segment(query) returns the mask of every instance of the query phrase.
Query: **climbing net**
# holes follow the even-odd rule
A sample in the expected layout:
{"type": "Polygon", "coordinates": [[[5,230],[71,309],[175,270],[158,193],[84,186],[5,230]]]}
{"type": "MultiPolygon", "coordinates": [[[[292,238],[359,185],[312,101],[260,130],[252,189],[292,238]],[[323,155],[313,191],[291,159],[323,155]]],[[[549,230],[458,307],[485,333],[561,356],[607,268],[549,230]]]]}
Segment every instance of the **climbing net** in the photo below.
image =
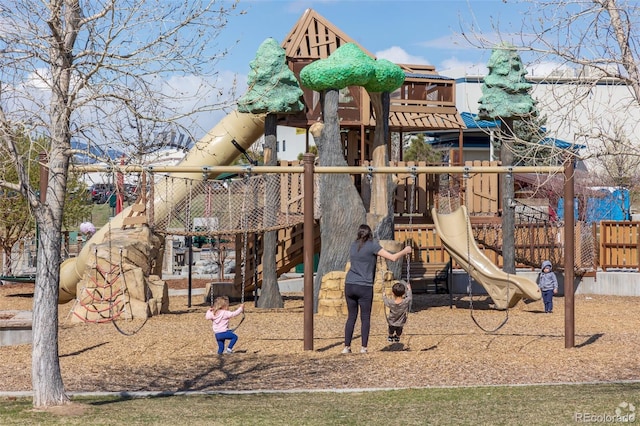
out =
{"type": "Polygon", "coordinates": [[[253,176],[249,174],[239,177],[220,180],[208,180],[168,176],[156,178],[153,189],[154,213],[150,221],[154,231],[161,234],[207,236],[262,232],[294,226],[303,222],[303,183],[301,174],[290,173],[286,174],[262,174],[253,176]]]}

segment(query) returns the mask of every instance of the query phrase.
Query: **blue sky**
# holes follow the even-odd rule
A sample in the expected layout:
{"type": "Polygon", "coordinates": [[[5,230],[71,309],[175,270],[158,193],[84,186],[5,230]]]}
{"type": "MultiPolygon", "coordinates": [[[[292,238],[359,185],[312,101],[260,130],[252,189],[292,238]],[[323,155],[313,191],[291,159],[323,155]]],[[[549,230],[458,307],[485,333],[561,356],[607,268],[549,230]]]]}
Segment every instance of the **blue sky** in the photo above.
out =
{"type": "MultiPolygon", "coordinates": [[[[509,37],[518,37],[522,32],[522,22],[531,3],[523,0],[280,0],[239,0],[238,12],[232,16],[211,49],[216,52],[237,43],[226,56],[216,63],[219,78],[217,84],[222,93],[227,93],[236,82],[235,97],[241,96],[246,91],[246,77],[250,70],[249,64],[255,57],[256,52],[263,41],[270,37],[281,43],[309,7],[314,10],[378,58],[384,58],[396,63],[435,65],[437,73],[453,78],[458,78],[467,75],[483,75],[487,74],[486,65],[491,53],[490,49],[474,47],[462,35],[463,31],[474,41],[478,36],[489,41],[489,47],[502,40],[509,41],[509,37]]],[[[192,117],[194,125],[188,124],[198,139],[231,110],[226,108],[212,113],[202,113],[192,117]]],[[[179,84],[182,89],[192,86],[193,93],[197,93],[197,82],[184,77],[179,84]]],[[[217,0],[228,6],[233,0],[217,0]]],[[[185,101],[184,108],[188,110],[191,106],[185,101]]]]}
{"type": "Polygon", "coordinates": [[[245,75],[258,47],[266,38],[271,37],[281,42],[302,15],[305,9],[312,8],[372,53],[398,63],[434,64],[438,72],[453,77],[464,75],[464,69],[475,69],[484,74],[484,67],[491,52],[470,46],[461,35],[463,31],[467,33],[481,33],[490,39],[495,39],[493,24],[499,24],[502,35],[519,31],[527,4],[506,0],[401,0],[397,1],[367,0],[240,0],[239,7],[247,13],[233,17],[223,32],[222,44],[238,40],[238,45],[220,65],[227,71],[245,75]]]}

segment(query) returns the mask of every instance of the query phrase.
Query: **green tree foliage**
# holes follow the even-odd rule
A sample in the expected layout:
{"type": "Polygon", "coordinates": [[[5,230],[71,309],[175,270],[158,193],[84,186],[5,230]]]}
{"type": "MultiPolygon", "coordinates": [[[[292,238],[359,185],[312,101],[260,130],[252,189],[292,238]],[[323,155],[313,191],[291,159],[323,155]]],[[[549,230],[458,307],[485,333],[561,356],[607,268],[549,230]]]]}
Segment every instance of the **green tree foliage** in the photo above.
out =
{"type": "Polygon", "coordinates": [[[238,111],[257,114],[262,113],[294,113],[304,110],[304,105],[300,99],[303,93],[293,72],[288,68],[284,49],[272,38],[268,38],[260,46],[256,54],[256,58],[250,62],[251,70],[248,75],[248,89],[245,95],[238,100],[238,111]]]}
{"type": "Polygon", "coordinates": [[[369,93],[391,92],[401,86],[405,78],[404,72],[400,67],[385,59],[375,60],[367,55],[355,43],[347,43],[334,51],[328,58],[315,61],[303,68],[300,74],[301,81],[304,86],[319,92],[330,89],[342,89],[349,86],[363,86],[369,93]]]}
{"type": "Polygon", "coordinates": [[[82,180],[83,176],[78,173],[70,173],[68,178],[63,217],[63,228],[69,231],[73,230],[77,230],[80,223],[90,217],[93,204],[88,194],[88,189],[87,184],[82,180]]]}
{"type": "MultiPolygon", "coordinates": [[[[7,190],[2,190],[0,194],[0,247],[5,253],[9,253],[16,242],[35,233],[35,218],[29,204],[24,196],[19,192],[7,190]]],[[[67,189],[63,220],[63,228],[67,230],[77,229],[78,224],[90,215],[92,203],[87,194],[87,187],[80,174],[70,174],[67,189]]],[[[35,192],[40,190],[40,174],[39,153],[48,150],[48,140],[43,137],[33,140],[23,135],[18,140],[17,147],[20,151],[20,155],[27,159],[29,184],[35,192]]],[[[18,183],[17,171],[13,164],[6,162],[0,170],[0,180],[12,183],[18,183]]],[[[7,262],[4,266],[4,274],[12,274],[10,258],[7,256],[7,262]]],[[[0,145],[0,157],[7,158],[6,152],[1,152],[7,148],[0,145]]]]}
{"type": "Polygon", "coordinates": [[[392,92],[401,86],[405,79],[405,73],[399,66],[385,59],[379,59],[374,62],[375,70],[375,75],[368,83],[364,85],[365,89],[370,93],[385,92],[392,92]]]}
{"type": "Polygon", "coordinates": [[[537,114],[535,107],[535,102],[530,95],[532,85],[524,79],[527,72],[516,50],[508,45],[501,45],[494,49],[487,65],[490,73],[485,77],[482,89],[483,96],[479,100],[479,111],[478,115],[480,119],[515,118],[526,117],[537,114]]]}
{"type": "Polygon", "coordinates": [[[403,155],[403,159],[406,161],[424,161],[433,164],[442,162],[441,154],[433,149],[431,145],[425,141],[425,134],[418,134],[410,139],[410,143],[403,155]]]}
{"type": "MultiPolygon", "coordinates": [[[[317,158],[318,154],[318,149],[316,145],[310,145],[309,148],[308,152],[314,154],[317,158]]],[[[299,153],[297,157],[298,161],[302,161],[305,153],[299,153]]]]}
{"type": "Polygon", "coordinates": [[[354,43],[348,43],[341,46],[332,53],[328,58],[315,61],[303,68],[300,74],[301,83],[306,87],[319,92],[331,89],[341,89],[350,86],[364,86],[372,80],[375,76],[376,71],[374,63],[375,61],[367,55],[354,43]]]}

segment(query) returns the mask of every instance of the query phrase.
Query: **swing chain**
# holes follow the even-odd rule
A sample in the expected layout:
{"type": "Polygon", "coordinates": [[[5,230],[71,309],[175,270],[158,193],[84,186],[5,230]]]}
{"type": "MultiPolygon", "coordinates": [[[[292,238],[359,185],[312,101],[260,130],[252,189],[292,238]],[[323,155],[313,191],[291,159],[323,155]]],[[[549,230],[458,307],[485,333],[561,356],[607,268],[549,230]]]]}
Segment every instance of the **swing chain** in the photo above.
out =
{"type": "MultiPolygon", "coordinates": [[[[472,280],[471,273],[472,269],[471,260],[471,238],[473,238],[471,226],[467,224],[468,229],[466,242],[467,246],[467,259],[466,259],[468,267],[467,276],[468,281],[467,284],[467,290],[469,297],[469,305],[471,318],[478,327],[483,331],[489,333],[495,333],[506,324],[509,318],[509,310],[507,306],[505,317],[501,323],[495,328],[491,330],[484,328],[477,320],[474,315],[473,299],[472,280]]],[[[507,302],[509,299],[509,278],[507,275],[507,302]]],[[[469,176],[466,172],[463,176],[465,183],[469,176]]]]}
{"type": "MultiPolygon", "coordinates": [[[[415,206],[415,192],[417,176],[417,170],[415,166],[410,166],[411,178],[410,176],[411,181],[409,187],[410,194],[409,195],[410,202],[409,205],[409,221],[410,243],[413,244],[413,235],[414,231],[413,226],[413,217],[415,206]]],[[[410,254],[407,254],[406,265],[406,275],[407,283],[410,283],[410,263],[411,258],[410,254]]]]}
{"type": "Polygon", "coordinates": [[[243,232],[243,244],[241,256],[241,302],[243,305],[245,296],[246,264],[247,260],[248,238],[248,229],[247,208],[246,204],[250,174],[250,167],[249,172],[245,174],[243,179],[244,187],[243,191],[242,214],[242,218],[241,220],[243,232]]]}

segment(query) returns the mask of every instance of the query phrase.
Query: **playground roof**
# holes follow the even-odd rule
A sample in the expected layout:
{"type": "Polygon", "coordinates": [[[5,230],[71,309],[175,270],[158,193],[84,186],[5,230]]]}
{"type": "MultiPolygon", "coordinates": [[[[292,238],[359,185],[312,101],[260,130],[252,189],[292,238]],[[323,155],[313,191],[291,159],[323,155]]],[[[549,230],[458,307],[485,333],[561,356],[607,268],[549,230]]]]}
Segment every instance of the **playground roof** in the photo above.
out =
{"type": "Polygon", "coordinates": [[[467,129],[482,128],[498,128],[500,124],[498,120],[487,120],[477,119],[477,114],[473,114],[469,112],[461,112],[461,116],[467,129]]]}
{"type": "Polygon", "coordinates": [[[288,59],[326,59],[334,51],[341,46],[348,43],[354,43],[365,53],[375,59],[375,56],[369,52],[359,44],[322,16],[312,9],[306,9],[303,14],[285,38],[282,46],[285,50],[288,59]]]}

